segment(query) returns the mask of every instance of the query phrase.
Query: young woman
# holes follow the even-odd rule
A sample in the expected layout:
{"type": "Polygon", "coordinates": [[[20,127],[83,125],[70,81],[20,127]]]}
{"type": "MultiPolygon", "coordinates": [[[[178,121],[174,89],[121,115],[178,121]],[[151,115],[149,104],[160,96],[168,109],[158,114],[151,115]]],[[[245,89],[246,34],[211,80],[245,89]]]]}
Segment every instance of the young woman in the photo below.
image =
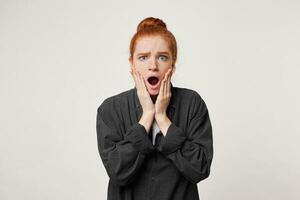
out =
{"type": "Polygon", "coordinates": [[[136,33],[131,40],[129,61],[131,65],[130,72],[135,84],[134,88],[107,98],[102,102],[97,111],[97,138],[99,153],[109,178],[108,191],[108,200],[199,200],[197,184],[209,176],[213,155],[213,147],[212,128],[207,107],[201,96],[195,91],[191,89],[176,87],[171,83],[171,78],[174,73],[177,54],[177,46],[175,38],[162,20],[150,16],[139,23],[136,33]]]}

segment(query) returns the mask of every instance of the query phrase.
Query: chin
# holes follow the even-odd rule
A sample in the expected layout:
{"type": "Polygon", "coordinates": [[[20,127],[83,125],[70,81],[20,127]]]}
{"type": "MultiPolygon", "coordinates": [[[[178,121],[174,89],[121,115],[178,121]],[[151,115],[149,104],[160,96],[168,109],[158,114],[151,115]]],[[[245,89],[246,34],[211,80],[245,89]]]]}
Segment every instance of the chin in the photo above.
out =
{"type": "Polygon", "coordinates": [[[150,88],[148,88],[148,91],[150,95],[154,96],[159,94],[159,89],[154,90],[150,88]]]}
{"type": "Polygon", "coordinates": [[[155,96],[159,94],[159,92],[155,92],[153,93],[149,93],[150,95],[155,96]]]}

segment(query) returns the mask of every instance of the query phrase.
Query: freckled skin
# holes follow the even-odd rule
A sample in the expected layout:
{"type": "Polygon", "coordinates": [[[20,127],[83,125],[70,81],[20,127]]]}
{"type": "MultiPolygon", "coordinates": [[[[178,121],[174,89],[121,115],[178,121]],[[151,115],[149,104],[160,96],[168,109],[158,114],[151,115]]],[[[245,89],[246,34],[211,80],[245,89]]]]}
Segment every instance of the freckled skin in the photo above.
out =
{"type": "MultiPolygon", "coordinates": [[[[132,66],[134,66],[137,71],[141,74],[145,82],[146,87],[150,95],[153,102],[155,102],[160,89],[162,79],[163,79],[165,74],[167,73],[168,69],[172,68],[172,55],[167,43],[161,36],[150,36],[148,37],[143,37],[138,40],[136,46],[135,51],[133,55],[133,60],[129,60],[132,66]],[[151,88],[151,84],[145,79],[151,74],[157,74],[159,77],[159,84],[155,89],[151,88]],[[139,55],[139,53],[143,53],[148,51],[149,55],[139,55]],[[158,52],[168,52],[168,54],[162,54],[158,52]]],[[[173,66],[173,72],[175,69],[173,66]]]]}
{"type": "Polygon", "coordinates": [[[166,41],[160,36],[146,36],[141,38],[137,41],[136,48],[133,54],[133,59],[129,58],[129,60],[132,66],[130,70],[135,82],[138,92],[139,99],[143,109],[143,114],[139,122],[139,123],[143,125],[148,133],[151,127],[153,120],[156,121],[163,135],[165,135],[171,122],[166,113],[167,108],[171,97],[170,84],[171,77],[175,70],[175,67],[172,67],[173,63],[172,55],[170,51],[166,41]],[[154,75],[159,78],[159,82],[155,88],[146,80],[150,75],[154,75]]]}

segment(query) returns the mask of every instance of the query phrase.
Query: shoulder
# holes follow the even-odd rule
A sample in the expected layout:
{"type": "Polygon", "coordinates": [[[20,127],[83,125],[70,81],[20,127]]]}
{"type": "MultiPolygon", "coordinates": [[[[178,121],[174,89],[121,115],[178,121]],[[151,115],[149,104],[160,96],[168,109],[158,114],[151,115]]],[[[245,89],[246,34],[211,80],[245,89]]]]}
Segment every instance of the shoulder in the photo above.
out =
{"type": "Polygon", "coordinates": [[[191,111],[193,116],[200,114],[201,115],[207,112],[207,109],[206,104],[202,96],[199,92],[195,90],[190,88],[178,87],[174,87],[174,90],[176,97],[181,105],[184,105],[188,107],[188,111],[189,109],[191,111]]]}
{"type": "Polygon", "coordinates": [[[204,101],[201,95],[195,90],[190,88],[180,87],[174,87],[174,92],[176,96],[176,98],[180,98],[183,101],[187,103],[194,104],[200,104],[204,103],[204,101]]]}
{"type": "Polygon", "coordinates": [[[118,93],[115,94],[106,98],[102,101],[98,107],[97,111],[99,115],[108,117],[113,115],[117,115],[118,114],[118,110],[120,110],[122,106],[123,105],[128,101],[132,95],[133,91],[133,89],[128,89],[128,90],[118,93]]]}

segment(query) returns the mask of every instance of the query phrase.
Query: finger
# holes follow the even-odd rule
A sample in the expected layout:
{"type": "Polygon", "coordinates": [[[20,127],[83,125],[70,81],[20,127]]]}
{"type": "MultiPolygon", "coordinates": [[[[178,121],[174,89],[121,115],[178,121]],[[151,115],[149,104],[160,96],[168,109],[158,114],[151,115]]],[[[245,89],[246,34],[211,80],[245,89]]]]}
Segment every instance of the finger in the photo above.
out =
{"type": "Polygon", "coordinates": [[[137,75],[139,82],[141,85],[142,88],[144,84],[143,82],[143,79],[140,73],[137,71],[137,75]]]}
{"type": "Polygon", "coordinates": [[[167,83],[167,87],[168,95],[170,95],[171,91],[171,85],[170,87],[171,83],[170,85],[172,74],[173,70],[172,72],[172,67],[169,72],[168,80],[167,83]]]}
{"type": "Polygon", "coordinates": [[[165,96],[167,96],[168,90],[167,91],[168,87],[167,89],[168,85],[169,75],[169,70],[166,75],[166,79],[164,88],[164,92],[165,96]]]}
{"type": "Polygon", "coordinates": [[[139,81],[141,88],[144,93],[148,93],[146,86],[146,84],[144,80],[144,79],[141,74],[137,71],[139,81]]]}
{"type": "Polygon", "coordinates": [[[163,92],[162,93],[164,97],[166,94],[166,87],[167,83],[168,73],[165,74],[165,75],[163,87],[163,92]]]}
{"type": "Polygon", "coordinates": [[[130,72],[132,77],[134,81],[136,87],[136,76],[134,71],[132,67],[130,70],[130,72]]]}
{"type": "Polygon", "coordinates": [[[139,77],[137,70],[134,68],[133,70],[136,82],[136,86],[138,90],[142,91],[142,88],[139,77]]]}
{"type": "Polygon", "coordinates": [[[162,96],[163,95],[163,91],[164,85],[165,75],[164,77],[161,81],[160,89],[159,92],[158,97],[162,96]]]}
{"type": "Polygon", "coordinates": [[[136,73],[133,67],[132,67],[131,71],[133,79],[134,79],[135,83],[136,87],[137,85],[137,80],[136,73]]]}
{"type": "Polygon", "coordinates": [[[170,69],[169,69],[166,74],[166,76],[165,74],[166,78],[164,88],[164,95],[166,96],[168,93],[168,84],[170,73],[170,69]]]}
{"type": "Polygon", "coordinates": [[[169,74],[168,82],[167,86],[168,85],[167,87],[168,95],[171,95],[171,78],[173,74],[173,71],[171,67],[169,74]]]}

